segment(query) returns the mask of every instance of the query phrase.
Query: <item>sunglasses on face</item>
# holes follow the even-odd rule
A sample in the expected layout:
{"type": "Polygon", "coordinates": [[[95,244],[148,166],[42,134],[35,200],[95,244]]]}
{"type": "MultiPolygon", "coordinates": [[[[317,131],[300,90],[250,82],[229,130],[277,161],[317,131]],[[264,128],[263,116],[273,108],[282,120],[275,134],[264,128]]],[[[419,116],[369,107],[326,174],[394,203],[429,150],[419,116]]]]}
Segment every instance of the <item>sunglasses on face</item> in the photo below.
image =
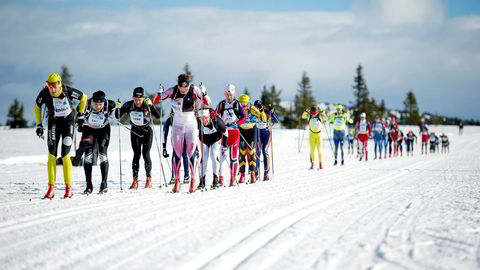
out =
{"type": "Polygon", "coordinates": [[[60,85],[60,82],[58,81],[56,82],[49,82],[47,83],[48,87],[53,88],[55,88],[60,85]]]}

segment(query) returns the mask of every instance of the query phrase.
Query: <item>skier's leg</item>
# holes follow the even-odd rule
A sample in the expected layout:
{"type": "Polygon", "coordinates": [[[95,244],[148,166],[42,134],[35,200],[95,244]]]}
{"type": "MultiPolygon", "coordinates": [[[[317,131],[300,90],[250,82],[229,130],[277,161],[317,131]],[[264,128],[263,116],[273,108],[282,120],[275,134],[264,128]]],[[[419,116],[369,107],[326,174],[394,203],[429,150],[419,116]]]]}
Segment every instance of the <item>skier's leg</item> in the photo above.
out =
{"type": "Polygon", "coordinates": [[[110,139],[110,127],[108,124],[101,132],[101,134],[97,140],[99,148],[99,152],[100,166],[102,178],[101,186],[101,190],[103,190],[108,187],[107,186],[107,181],[109,168],[108,155],[107,153],[110,139]]]}
{"type": "MultiPolygon", "coordinates": [[[[141,149],[142,143],[141,138],[132,132],[130,134],[131,140],[131,144],[133,152],[132,166],[133,178],[134,181],[138,181],[139,165],[139,163],[141,155],[141,149]]],[[[137,133],[137,129],[135,132],[137,133]]]]}
{"type": "Polygon", "coordinates": [[[313,167],[315,160],[315,146],[316,148],[314,141],[314,135],[310,130],[309,135],[309,145],[310,155],[311,169],[313,169],[313,167]]]}
{"type": "Polygon", "coordinates": [[[144,165],[146,173],[147,178],[152,176],[151,175],[152,163],[150,156],[150,151],[152,146],[153,140],[153,133],[152,126],[151,128],[149,125],[147,133],[146,131],[142,140],[142,154],[144,161],[144,165]]]}
{"type": "Polygon", "coordinates": [[[72,162],[70,156],[70,150],[73,143],[73,134],[74,124],[73,119],[62,124],[62,132],[61,130],[62,141],[61,154],[63,161],[64,182],[66,187],[66,192],[69,187],[70,193],[68,197],[71,197],[72,175],[72,162]]]}

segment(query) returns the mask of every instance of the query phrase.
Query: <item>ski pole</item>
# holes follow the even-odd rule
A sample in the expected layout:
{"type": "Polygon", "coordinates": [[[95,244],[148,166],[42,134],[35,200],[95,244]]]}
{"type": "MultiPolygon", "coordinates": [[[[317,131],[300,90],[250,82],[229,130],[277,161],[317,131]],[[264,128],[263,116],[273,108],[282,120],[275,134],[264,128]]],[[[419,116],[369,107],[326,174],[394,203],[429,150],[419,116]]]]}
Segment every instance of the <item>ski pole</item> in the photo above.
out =
{"type": "Polygon", "coordinates": [[[115,121],[120,125],[118,126],[121,126],[125,128],[135,135],[139,137],[139,138],[143,138],[143,135],[141,135],[132,130],[132,129],[121,123],[119,119],[116,119],[110,116],[109,117],[109,118],[115,121]]]}
{"type": "Polygon", "coordinates": [[[119,168],[120,172],[120,190],[123,191],[122,173],[122,168],[121,151],[121,130],[120,125],[118,125],[119,139],[119,160],[120,170],[119,168]]]}
{"type": "MultiPolygon", "coordinates": [[[[153,131],[154,136],[155,138],[155,142],[156,146],[160,161],[161,170],[164,178],[164,183],[166,188],[168,186],[166,180],[163,165],[161,161],[161,157],[162,158],[159,146],[158,141],[156,134],[155,129],[152,122],[154,121],[150,121],[149,125],[150,125],[153,131]]],[[[147,104],[147,106],[150,116],[152,116],[150,107],[147,104]]]]}
{"type": "MultiPolygon", "coordinates": [[[[162,99],[162,95],[164,91],[164,86],[163,88],[162,84],[159,84],[158,92],[160,93],[160,128],[159,126],[160,134],[159,133],[160,141],[160,145],[164,146],[163,145],[162,143],[162,139],[163,131],[162,133],[163,123],[163,116],[162,99]]],[[[164,171],[162,161],[162,157],[160,153],[160,150],[158,150],[160,158],[160,164],[163,176],[164,176],[165,187],[167,187],[167,185],[164,171]]],[[[165,159],[167,164],[168,166],[169,164],[169,163],[167,159],[165,159]]],[[[171,168],[169,166],[170,170],[171,172],[171,168]]],[[[154,127],[151,128],[154,129],[154,127]]]]}

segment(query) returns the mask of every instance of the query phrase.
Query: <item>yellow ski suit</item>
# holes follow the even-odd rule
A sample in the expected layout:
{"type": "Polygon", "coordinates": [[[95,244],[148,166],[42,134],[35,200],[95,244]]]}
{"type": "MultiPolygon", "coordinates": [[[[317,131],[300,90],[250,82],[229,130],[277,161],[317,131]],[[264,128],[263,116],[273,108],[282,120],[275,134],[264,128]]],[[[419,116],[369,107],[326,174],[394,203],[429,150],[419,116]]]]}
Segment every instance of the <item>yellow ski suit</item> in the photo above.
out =
{"type": "Polygon", "coordinates": [[[322,124],[324,123],[324,115],[325,114],[321,113],[316,116],[312,117],[306,110],[302,115],[302,119],[308,119],[309,133],[310,160],[312,164],[316,161],[315,157],[315,153],[319,154],[318,155],[318,159],[320,163],[324,163],[324,148],[323,137],[321,131],[322,124]]]}

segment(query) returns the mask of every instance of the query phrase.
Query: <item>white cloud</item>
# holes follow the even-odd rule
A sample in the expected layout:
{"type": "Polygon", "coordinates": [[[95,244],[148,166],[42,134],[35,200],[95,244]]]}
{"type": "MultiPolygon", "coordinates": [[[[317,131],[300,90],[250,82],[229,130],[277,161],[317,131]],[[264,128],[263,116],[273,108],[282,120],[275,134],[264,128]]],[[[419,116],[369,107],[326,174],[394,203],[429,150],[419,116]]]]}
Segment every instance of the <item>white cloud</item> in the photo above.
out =
{"type": "MultiPolygon", "coordinates": [[[[7,79],[8,83],[16,83],[23,77],[17,74],[44,75],[28,83],[35,84],[44,80],[48,73],[58,70],[61,64],[67,64],[73,73],[76,86],[90,93],[97,89],[104,89],[116,97],[128,98],[135,86],[140,85],[153,90],[161,83],[171,85],[187,61],[192,67],[196,80],[205,82],[214,99],[221,99],[223,85],[233,81],[239,90],[248,87],[255,95],[265,85],[275,84],[283,90],[283,99],[292,98],[304,69],[312,79],[318,100],[345,103],[353,99],[351,86],[356,65],[363,64],[372,95],[378,100],[385,98],[388,106],[401,107],[405,92],[413,88],[423,109],[441,111],[455,82],[460,85],[454,96],[461,102],[471,102],[472,95],[478,95],[471,86],[480,84],[476,71],[480,68],[478,23],[480,16],[450,20],[446,18],[443,2],[430,0],[410,1],[371,1],[367,10],[354,9],[350,12],[269,12],[236,11],[211,8],[178,8],[174,9],[117,11],[75,10],[53,16],[49,10],[30,10],[13,6],[0,9],[0,32],[2,36],[0,62],[0,76],[4,82],[11,72],[16,74],[15,79],[7,79]],[[429,91],[434,90],[444,96],[443,100],[432,102],[429,91]]],[[[480,111],[466,109],[458,114],[480,117],[480,111]]],[[[31,93],[23,94],[33,102],[31,93]]],[[[453,116],[458,111],[450,111],[453,116]]]]}

